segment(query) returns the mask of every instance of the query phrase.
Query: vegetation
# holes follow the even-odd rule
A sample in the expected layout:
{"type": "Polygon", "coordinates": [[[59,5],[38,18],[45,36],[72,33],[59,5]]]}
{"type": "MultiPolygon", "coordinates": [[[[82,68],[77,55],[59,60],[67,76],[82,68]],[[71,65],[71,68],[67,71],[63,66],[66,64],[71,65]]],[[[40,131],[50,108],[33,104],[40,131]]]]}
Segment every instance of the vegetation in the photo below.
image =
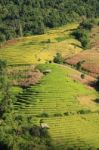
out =
{"type": "Polygon", "coordinates": [[[10,41],[8,43],[1,47],[0,54],[0,58],[2,59],[3,57],[6,61],[7,59],[8,64],[13,65],[17,64],[15,65],[32,64],[37,64],[42,63],[50,61],[48,60],[52,61],[57,52],[61,54],[63,58],[66,56],[68,57],[74,55],[74,54],[79,52],[83,49],[80,48],[80,42],[75,39],[72,36],[71,38],[71,33],[76,27],[77,29],[78,24],[76,24],[72,23],[74,24],[69,24],[61,27],[49,30],[44,34],[43,35],[39,35],[26,37],[23,38],[10,41]],[[65,38],[61,41],[59,42],[55,39],[57,38],[61,37],[60,36],[65,38]],[[74,45],[78,45],[79,46],[74,46],[74,45]],[[50,36],[50,41],[49,39],[50,36]],[[68,33],[67,31],[68,29],[68,33]]]}
{"type": "Polygon", "coordinates": [[[92,76],[97,77],[98,77],[99,73],[99,64],[98,66],[99,62],[98,64],[99,59],[99,55],[98,51],[99,45],[99,35],[98,30],[99,32],[99,26],[98,26],[95,24],[93,28],[92,28],[90,32],[89,31],[89,30],[86,31],[90,33],[89,34],[90,48],[85,50],[84,52],[84,50],[80,53],[75,55],[72,57],[70,57],[67,59],[66,60],[67,63],[73,65],[73,66],[77,64],[79,62],[81,62],[86,61],[81,65],[82,67],[82,69],[92,76]]]}
{"type": "Polygon", "coordinates": [[[71,69],[67,67],[60,67],[59,65],[55,64],[44,64],[42,65],[38,65],[38,69],[43,72],[46,70],[51,70],[51,72],[43,77],[39,84],[36,85],[25,89],[24,88],[23,92],[18,94],[17,100],[14,104],[15,114],[17,115],[21,113],[22,113],[22,116],[32,116],[31,122],[32,120],[37,126],[42,123],[46,124],[49,126],[49,130],[48,130],[51,136],[54,143],[55,148],[59,150],[63,149],[64,150],[67,148],[77,146],[78,148],[87,149],[91,147],[92,146],[95,148],[99,146],[98,143],[98,139],[96,142],[96,140],[98,136],[99,135],[97,131],[99,128],[98,124],[99,120],[98,118],[98,114],[93,111],[98,110],[98,106],[90,105],[90,103],[87,107],[86,103],[83,105],[80,104],[78,100],[79,99],[83,98],[92,97],[96,95],[96,92],[87,88],[84,85],[77,81],[75,81],[71,78],[71,74],[73,75],[77,73],[72,69],[71,69]],[[93,132],[92,132],[94,129],[94,140],[92,140],[93,132]],[[83,125],[84,127],[82,131],[82,129],[83,125]],[[97,120],[97,123],[94,121],[97,120]],[[79,129],[79,134],[78,132],[79,129]],[[60,138],[61,135],[61,140],[60,138]],[[79,140],[78,138],[79,135],[79,140]]]}
{"type": "Polygon", "coordinates": [[[98,52],[99,44],[98,23],[99,25],[99,0],[24,0],[1,0],[0,3],[0,150],[86,150],[99,149],[99,82],[99,78],[96,79],[92,77],[80,72],[81,70],[85,71],[87,67],[92,69],[99,74],[99,70],[92,66],[97,64],[98,68],[99,56],[98,52]],[[71,67],[63,64],[66,60],[69,65],[68,59],[71,59],[71,63],[77,70],[75,70],[71,67]],[[91,53],[83,50],[92,47],[91,53]],[[87,57],[89,58],[90,53],[90,58],[87,63],[87,57]],[[92,86],[94,82],[96,89],[92,86]],[[94,51],[97,51],[96,55],[94,55],[94,51]],[[98,58],[93,61],[93,57],[98,58]],[[76,58],[76,53],[78,57],[76,58]]]}
{"type": "Polygon", "coordinates": [[[82,64],[86,61],[81,61],[77,62],[77,64],[75,66],[77,70],[81,71],[82,67],[82,64]]]}
{"type": "MultiPolygon", "coordinates": [[[[29,150],[33,149],[42,150],[53,149],[53,147],[50,136],[47,129],[43,128],[39,125],[40,126],[35,126],[34,123],[31,123],[31,117],[28,117],[24,118],[23,116],[19,115],[15,115],[14,107],[13,105],[16,100],[17,91],[16,93],[11,91],[14,89],[9,85],[8,74],[8,67],[6,62],[2,60],[0,60],[0,149],[3,150],[19,150],[23,149],[25,150],[29,149],[29,150]],[[39,145],[38,143],[39,141],[39,145]]],[[[18,92],[21,92],[20,89],[18,92]]],[[[10,80],[11,82],[11,79],[10,80]]]]}
{"type": "Polygon", "coordinates": [[[85,74],[81,74],[81,78],[84,79],[85,79],[85,74]]]}
{"type": "Polygon", "coordinates": [[[78,39],[81,43],[83,48],[86,49],[90,48],[90,32],[95,24],[95,20],[83,20],[85,21],[81,22],[77,30],[74,31],[73,34],[77,40],[78,39]]]}
{"type": "Polygon", "coordinates": [[[5,61],[1,60],[0,61],[0,89],[1,93],[0,91],[1,98],[0,103],[0,117],[2,118],[3,117],[5,113],[7,113],[11,111],[11,106],[12,104],[10,92],[10,87],[7,76],[7,65],[5,61]]]}
{"type": "Polygon", "coordinates": [[[99,13],[98,11],[99,5],[99,1],[97,0],[84,1],[82,0],[69,0],[71,1],[65,0],[66,1],[62,0],[61,1],[57,0],[56,1],[50,0],[37,0],[39,1],[33,0],[26,1],[24,0],[19,1],[15,0],[9,0],[11,1],[5,0],[6,1],[1,0],[0,3],[0,42],[1,42],[14,38],[21,36],[35,34],[42,34],[45,32],[45,28],[48,27],[50,28],[55,27],[66,24],[66,23],[75,21],[79,21],[83,19],[84,18],[90,18],[99,17],[99,13]]]}
{"type": "Polygon", "coordinates": [[[62,64],[63,63],[63,59],[60,53],[59,54],[58,52],[54,58],[53,62],[55,63],[62,64]]]}

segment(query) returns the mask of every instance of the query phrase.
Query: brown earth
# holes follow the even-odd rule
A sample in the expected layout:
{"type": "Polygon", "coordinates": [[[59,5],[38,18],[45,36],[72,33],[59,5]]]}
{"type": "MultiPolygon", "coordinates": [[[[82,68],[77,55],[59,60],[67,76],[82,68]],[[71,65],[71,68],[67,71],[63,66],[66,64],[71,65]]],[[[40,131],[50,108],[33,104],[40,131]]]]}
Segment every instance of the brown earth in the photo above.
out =
{"type": "Polygon", "coordinates": [[[99,26],[97,26],[93,28],[90,35],[91,47],[91,49],[85,50],[84,50],[78,54],[70,58],[66,59],[66,62],[71,65],[75,65],[76,64],[80,61],[84,61],[84,63],[82,65],[82,69],[89,73],[90,75],[95,77],[99,75],[99,26]]]}
{"type": "Polygon", "coordinates": [[[92,84],[96,82],[96,78],[89,75],[85,74],[85,78],[83,80],[81,77],[82,72],[79,71],[74,69],[68,65],[61,65],[62,67],[67,68],[69,68],[67,69],[71,71],[71,74],[70,72],[68,76],[72,78],[73,80],[78,81],[85,85],[86,85],[87,88],[91,89],[95,88],[91,85],[94,85],[92,84]]]}
{"type": "Polygon", "coordinates": [[[19,86],[26,87],[33,85],[34,85],[40,81],[40,80],[43,76],[43,74],[38,70],[36,70],[34,65],[30,65],[32,66],[21,66],[17,67],[19,66],[15,67],[10,67],[10,69],[8,71],[9,78],[11,79],[11,84],[15,86],[19,86]]]}

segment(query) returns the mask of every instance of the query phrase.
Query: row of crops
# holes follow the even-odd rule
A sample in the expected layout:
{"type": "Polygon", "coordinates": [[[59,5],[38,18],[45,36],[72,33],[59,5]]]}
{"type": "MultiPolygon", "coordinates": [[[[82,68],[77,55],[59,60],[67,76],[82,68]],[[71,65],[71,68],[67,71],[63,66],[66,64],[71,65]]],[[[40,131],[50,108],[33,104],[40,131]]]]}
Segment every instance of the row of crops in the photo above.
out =
{"type": "Polygon", "coordinates": [[[47,123],[49,127],[49,131],[51,135],[53,140],[56,144],[57,146],[57,150],[66,150],[66,148],[76,149],[81,148],[81,149],[98,148],[99,146],[98,142],[99,136],[99,115],[97,111],[97,113],[93,113],[89,110],[88,106],[83,106],[78,102],[77,97],[84,96],[88,96],[96,94],[94,90],[90,90],[88,89],[83,85],[77,81],[74,80],[69,77],[69,74],[73,73],[68,70],[58,66],[59,65],[51,64],[48,64],[44,65],[40,65],[38,68],[43,72],[50,69],[50,73],[46,74],[39,83],[34,86],[24,89],[23,92],[19,93],[16,100],[14,104],[14,107],[16,115],[20,114],[24,116],[29,116],[33,117],[35,123],[39,124],[40,120],[43,119],[43,122],[47,123]],[[79,113],[84,110],[88,113],[83,114],[79,113]]]}

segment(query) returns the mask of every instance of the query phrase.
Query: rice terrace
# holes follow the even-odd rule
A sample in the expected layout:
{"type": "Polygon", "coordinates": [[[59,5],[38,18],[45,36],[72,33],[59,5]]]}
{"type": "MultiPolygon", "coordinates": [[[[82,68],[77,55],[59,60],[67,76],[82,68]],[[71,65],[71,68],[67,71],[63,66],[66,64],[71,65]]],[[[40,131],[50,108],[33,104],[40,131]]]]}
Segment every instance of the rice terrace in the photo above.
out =
{"type": "Polygon", "coordinates": [[[26,0],[4,0],[6,1],[1,0],[0,3],[0,150],[99,150],[99,0],[76,0],[54,0],[26,0]]]}

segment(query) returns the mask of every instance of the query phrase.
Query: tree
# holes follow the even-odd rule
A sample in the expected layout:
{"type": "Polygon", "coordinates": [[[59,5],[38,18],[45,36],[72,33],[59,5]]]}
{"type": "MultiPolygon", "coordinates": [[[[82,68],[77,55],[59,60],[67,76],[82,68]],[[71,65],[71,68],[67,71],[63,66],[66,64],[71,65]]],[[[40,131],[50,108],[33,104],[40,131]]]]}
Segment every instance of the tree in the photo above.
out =
{"type": "MultiPolygon", "coordinates": [[[[0,35],[1,33],[5,36],[4,40],[6,39],[7,40],[18,37],[26,35],[37,34],[43,34],[46,27],[53,28],[51,27],[56,27],[62,25],[69,23],[67,22],[81,21],[83,16],[85,17],[83,18],[92,18],[99,17],[99,0],[69,0],[71,1],[67,0],[1,0],[0,3],[0,27],[2,24],[3,29],[4,29],[2,33],[0,29],[0,35]]],[[[92,28],[92,22],[87,22],[84,20],[81,25],[88,30],[92,28]]]]}
{"type": "Polygon", "coordinates": [[[55,63],[62,64],[63,63],[63,59],[60,53],[56,53],[56,57],[55,55],[53,62],[55,63]]]}

